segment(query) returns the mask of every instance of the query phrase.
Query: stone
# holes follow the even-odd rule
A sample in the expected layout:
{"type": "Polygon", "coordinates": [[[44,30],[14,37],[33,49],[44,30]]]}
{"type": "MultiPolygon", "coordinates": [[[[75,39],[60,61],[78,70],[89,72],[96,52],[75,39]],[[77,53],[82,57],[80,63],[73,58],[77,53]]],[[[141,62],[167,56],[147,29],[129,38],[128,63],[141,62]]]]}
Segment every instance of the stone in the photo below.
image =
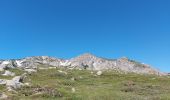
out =
{"type": "Polygon", "coordinates": [[[23,77],[21,76],[17,76],[15,77],[11,80],[6,80],[6,86],[9,87],[16,89],[21,88],[21,86],[23,86],[22,80],[23,82],[23,77]]]}
{"type": "Polygon", "coordinates": [[[102,71],[98,71],[96,74],[99,76],[102,75],[102,71]]]}
{"type": "Polygon", "coordinates": [[[81,79],[83,79],[83,77],[81,76],[78,77],[81,79]]]}
{"type": "Polygon", "coordinates": [[[6,86],[9,87],[16,89],[21,88],[21,87],[23,84],[22,83],[11,80],[7,80],[6,86]]]}
{"type": "Polygon", "coordinates": [[[73,81],[75,81],[75,78],[73,77],[70,79],[73,81]]]}
{"type": "Polygon", "coordinates": [[[0,85],[6,85],[6,80],[4,79],[0,79],[0,85]]]}
{"type": "Polygon", "coordinates": [[[5,94],[3,93],[0,93],[0,100],[5,100],[9,97],[5,94]]]}
{"type": "Polygon", "coordinates": [[[56,67],[50,67],[47,69],[56,69],[56,67]]]}
{"type": "Polygon", "coordinates": [[[67,72],[59,70],[58,71],[58,72],[63,73],[67,75],[67,72]]]}
{"type": "Polygon", "coordinates": [[[22,82],[22,77],[21,76],[17,76],[12,79],[12,80],[16,82],[22,82]]]}
{"type": "Polygon", "coordinates": [[[30,83],[24,83],[24,86],[30,86],[30,83]]]}
{"type": "Polygon", "coordinates": [[[0,72],[3,72],[5,70],[2,68],[0,68],[0,72]]]}
{"type": "Polygon", "coordinates": [[[76,89],[75,91],[75,88],[72,88],[72,93],[75,93],[76,89]]]}
{"type": "Polygon", "coordinates": [[[6,69],[4,74],[1,75],[6,76],[15,76],[15,73],[11,72],[7,70],[6,69]]]}
{"type": "Polygon", "coordinates": [[[37,70],[33,69],[23,69],[30,74],[33,73],[37,72],[37,70]]]}

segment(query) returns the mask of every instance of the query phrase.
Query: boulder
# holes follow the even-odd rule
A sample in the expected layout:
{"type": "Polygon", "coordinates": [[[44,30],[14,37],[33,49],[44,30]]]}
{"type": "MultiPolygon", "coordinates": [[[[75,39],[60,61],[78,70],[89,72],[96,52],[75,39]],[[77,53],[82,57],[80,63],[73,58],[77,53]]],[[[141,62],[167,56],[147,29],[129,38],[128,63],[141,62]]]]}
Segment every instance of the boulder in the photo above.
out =
{"type": "Polygon", "coordinates": [[[37,70],[33,69],[23,69],[30,74],[33,73],[37,72],[37,70]]]}
{"type": "Polygon", "coordinates": [[[0,79],[0,85],[5,85],[6,84],[6,80],[4,79],[0,79]]]}
{"type": "Polygon", "coordinates": [[[102,75],[102,71],[98,71],[96,74],[99,76],[102,75]]]}
{"type": "Polygon", "coordinates": [[[23,75],[20,76],[17,76],[15,77],[11,80],[6,80],[6,86],[9,87],[16,89],[21,88],[21,86],[25,85],[22,83],[24,78],[26,77],[23,75]]]}
{"type": "Polygon", "coordinates": [[[72,93],[76,93],[74,92],[76,91],[74,87],[72,89],[72,93]]]}
{"type": "Polygon", "coordinates": [[[0,100],[5,100],[9,97],[5,94],[3,93],[0,93],[0,100]]]}
{"type": "Polygon", "coordinates": [[[16,82],[12,80],[7,80],[6,86],[9,87],[16,89],[21,88],[21,87],[23,84],[19,82],[16,82]]]}
{"type": "Polygon", "coordinates": [[[1,75],[6,76],[15,76],[15,73],[11,72],[7,70],[6,70],[4,74],[1,75]]]}
{"type": "Polygon", "coordinates": [[[24,83],[24,86],[31,86],[30,83],[24,83]]]}
{"type": "Polygon", "coordinates": [[[60,73],[65,73],[63,74],[67,75],[67,72],[60,70],[57,71],[60,73]]]}
{"type": "Polygon", "coordinates": [[[75,78],[73,77],[72,76],[71,81],[75,81],[75,78]]]}
{"type": "Polygon", "coordinates": [[[9,80],[4,79],[0,79],[0,85],[6,85],[8,91],[14,91],[14,89],[18,89],[25,85],[28,86],[29,84],[30,83],[25,83],[24,85],[23,81],[26,76],[26,73],[22,74],[24,75],[19,76],[15,76],[13,79],[9,80]]]}

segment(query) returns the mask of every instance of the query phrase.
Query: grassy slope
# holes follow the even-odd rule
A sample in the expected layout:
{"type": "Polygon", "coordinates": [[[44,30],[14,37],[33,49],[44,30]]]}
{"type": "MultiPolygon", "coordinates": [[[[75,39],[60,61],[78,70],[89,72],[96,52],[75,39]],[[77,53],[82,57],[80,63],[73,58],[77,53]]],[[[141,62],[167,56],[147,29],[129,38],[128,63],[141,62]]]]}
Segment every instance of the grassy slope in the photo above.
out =
{"type": "MultiPolygon", "coordinates": [[[[7,93],[5,88],[2,86],[0,86],[0,91],[3,91],[10,95],[13,99],[30,100],[34,99],[35,100],[57,100],[55,99],[68,100],[170,100],[170,79],[167,77],[147,76],[147,75],[125,74],[121,74],[111,71],[102,73],[104,74],[100,76],[95,76],[95,74],[91,74],[91,72],[86,70],[81,71],[79,70],[72,70],[60,69],[61,70],[65,71],[68,73],[67,75],[63,73],[58,72],[59,69],[53,69],[49,69],[47,70],[38,70],[38,72],[28,76],[28,77],[25,81],[25,82],[29,82],[33,85],[30,87],[23,87],[22,89],[16,90],[20,93],[7,93]],[[41,91],[45,94],[37,94],[36,90],[37,91],[41,91]],[[72,92],[72,88],[75,88],[75,92],[72,92]],[[70,79],[74,77],[75,81],[70,79]]],[[[14,70],[14,72],[17,72],[22,73],[19,71],[14,70]]]]}

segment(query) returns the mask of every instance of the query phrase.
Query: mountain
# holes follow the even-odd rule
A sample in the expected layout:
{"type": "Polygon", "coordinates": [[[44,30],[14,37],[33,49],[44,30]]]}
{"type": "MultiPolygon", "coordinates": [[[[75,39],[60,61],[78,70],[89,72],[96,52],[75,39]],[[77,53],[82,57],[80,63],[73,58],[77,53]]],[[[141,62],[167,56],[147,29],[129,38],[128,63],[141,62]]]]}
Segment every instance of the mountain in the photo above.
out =
{"type": "Polygon", "coordinates": [[[160,75],[164,75],[166,74],[155,69],[148,65],[131,60],[125,57],[123,57],[119,59],[108,59],[94,56],[94,55],[87,53],[77,57],[69,59],[62,59],[46,56],[27,57],[22,59],[6,60],[1,60],[0,63],[0,69],[16,68],[29,69],[35,69],[40,65],[45,65],[55,67],[64,67],[73,69],[74,68],[78,69],[97,70],[115,70],[120,72],[129,73],[134,72],[132,73],[143,74],[151,74],[160,75]]]}
{"type": "Polygon", "coordinates": [[[169,75],[161,72],[155,69],[148,65],[134,61],[124,57],[117,59],[109,59],[95,56],[91,54],[87,53],[70,59],[61,59],[53,57],[46,56],[42,56],[28,57],[22,59],[0,60],[0,100],[51,100],[55,99],[59,100],[72,99],[82,100],[80,99],[95,100],[93,99],[102,100],[118,100],[123,99],[134,100],[159,100],[159,98],[169,100],[170,98],[168,93],[170,93],[170,84],[169,75]],[[71,70],[76,69],[78,70],[71,70]]]}

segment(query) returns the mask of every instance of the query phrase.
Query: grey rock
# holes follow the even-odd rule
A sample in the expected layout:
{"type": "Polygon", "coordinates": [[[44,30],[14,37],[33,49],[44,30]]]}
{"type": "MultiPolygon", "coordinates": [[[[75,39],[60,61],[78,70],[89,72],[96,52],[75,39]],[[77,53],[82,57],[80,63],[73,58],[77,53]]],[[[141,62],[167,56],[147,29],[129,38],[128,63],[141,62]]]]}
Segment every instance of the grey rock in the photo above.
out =
{"type": "Polygon", "coordinates": [[[24,83],[24,86],[31,86],[30,83],[24,83]]]}
{"type": "Polygon", "coordinates": [[[23,70],[29,73],[29,74],[37,72],[37,70],[33,69],[25,69],[23,70]]]}
{"type": "Polygon", "coordinates": [[[59,73],[63,73],[63,74],[67,75],[67,72],[60,70],[58,70],[59,73]]]}
{"type": "Polygon", "coordinates": [[[99,76],[102,75],[102,71],[98,71],[96,74],[99,76]]]}
{"type": "Polygon", "coordinates": [[[9,97],[5,94],[3,93],[0,93],[0,100],[5,100],[9,97]]]}
{"type": "Polygon", "coordinates": [[[73,77],[72,76],[71,81],[75,81],[75,78],[73,77]]]}
{"type": "Polygon", "coordinates": [[[6,69],[4,74],[1,75],[6,76],[15,76],[15,73],[11,72],[7,70],[6,69]]]}
{"type": "Polygon", "coordinates": [[[76,90],[73,86],[72,88],[72,93],[75,93],[76,91],[76,90]]]}
{"type": "Polygon", "coordinates": [[[12,89],[16,89],[20,88],[24,85],[23,82],[23,81],[26,76],[26,74],[24,74],[20,76],[16,76],[11,80],[6,80],[6,86],[12,88],[12,89]]]}
{"type": "Polygon", "coordinates": [[[13,89],[18,89],[25,85],[28,85],[28,83],[23,83],[23,81],[26,77],[26,76],[25,72],[24,74],[20,76],[16,76],[10,80],[4,79],[0,79],[0,85],[5,85],[6,86],[8,91],[16,91],[13,89]]]}
{"type": "Polygon", "coordinates": [[[14,68],[17,67],[17,66],[14,60],[2,60],[4,61],[0,61],[0,68],[6,69],[10,68],[14,68]]]}
{"type": "Polygon", "coordinates": [[[6,80],[4,79],[0,79],[0,85],[6,85],[6,80]]]}
{"type": "Polygon", "coordinates": [[[16,82],[12,80],[7,80],[6,86],[11,88],[16,89],[21,88],[21,87],[23,84],[19,82],[16,82]]]}
{"type": "Polygon", "coordinates": [[[21,84],[22,80],[21,76],[17,76],[15,77],[11,80],[6,80],[7,83],[6,84],[7,87],[10,87],[15,89],[22,88],[20,87],[24,85],[23,84],[22,82],[21,84]]]}

